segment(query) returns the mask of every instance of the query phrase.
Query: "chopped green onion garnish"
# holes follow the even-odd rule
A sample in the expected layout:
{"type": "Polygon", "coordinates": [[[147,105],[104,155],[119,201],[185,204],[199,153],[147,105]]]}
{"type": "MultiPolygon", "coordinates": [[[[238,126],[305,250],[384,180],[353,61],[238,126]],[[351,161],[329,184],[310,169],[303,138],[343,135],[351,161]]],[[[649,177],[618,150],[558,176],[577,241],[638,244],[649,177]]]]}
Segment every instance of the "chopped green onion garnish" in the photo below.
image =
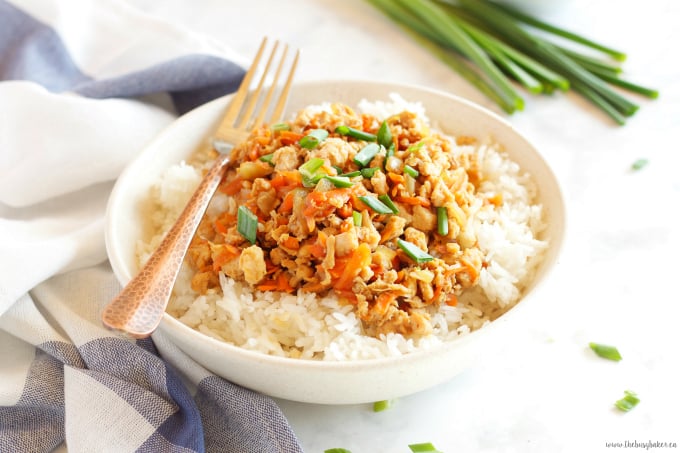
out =
{"type": "Polygon", "coordinates": [[[260,162],[261,161],[266,162],[273,165],[272,162],[273,154],[275,153],[270,153],[259,157],[260,162]]]}
{"type": "Polygon", "coordinates": [[[446,207],[437,207],[437,229],[439,234],[443,236],[448,235],[449,230],[448,219],[448,215],[446,207]]]}
{"type": "Polygon", "coordinates": [[[399,211],[397,207],[391,199],[388,194],[383,194],[378,196],[378,199],[386,206],[390,209],[392,213],[397,214],[399,211]]]}
{"type": "Polygon", "coordinates": [[[367,167],[362,169],[361,170],[361,175],[365,178],[369,179],[373,177],[373,176],[379,169],[379,167],[367,167]]]}
{"type": "Polygon", "coordinates": [[[352,215],[353,217],[353,222],[354,226],[361,226],[362,224],[362,215],[361,213],[357,211],[353,211],[352,215]]]}
{"type": "Polygon", "coordinates": [[[360,140],[373,142],[377,140],[377,135],[373,134],[357,129],[348,126],[342,125],[336,128],[335,132],[341,135],[349,136],[360,140]]]}
{"type": "Polygon", "coordinates": [[[440,451],[435,448],[433,444],[428,442],[429,443],[410,444],[409,447],[413,453],[441,453],[440,451]]]}
{"type": "Polygon", "coordinates": [[[393,404],[393,400],[384,400],[382,401],[378,401],[373,404],[373,408],[374,412],[380,412],[389,409],[393,404]]]}
{"type": "Polygon", "coordinates": [[[314,149],[321,142],[327,138],[329,134],[327,130],[323,129],[313,129],[306,135],[299,140],[300,146],[306,149],[314,149]]]}
{"type": "Polygon", "coordinates": [[[395,148],[393,143],[386,149],[384,163],[383,163],[385,170],[387,167],[387,165],[388,159],[394,155],[395,148]]]}
{"type": "Polygon", "coordinates": [[[622,357],[616,347],[592,342],[588,344],[592,350],[599,356],[606,359],[616,361],[621,361],[622,357]]]}
{"type": "Polygon", "coordinates": [[[383,121],[379,129],[377,136],[377,142],[386,148],[388,148],[393,145],[393,137],[390,129],[386,121],[383,121]]]}
{"type": "Polygon", "coordinates": [[[320,158],[312,158],[299,167],[299,172],[301,173],[303,181],[303,185],[306,187],[313,187],[325,174],[318,170],[324,165],[324,160],[320,158]]]}
{"type": "Polygon", "coordinates": [[[343,448],[330,448],[332,449],[328,449],[324,450],[324,453],[351,453],[351,451],[343,448]]]}
{"type": "Polygon", "coordinates": [[[359,199],[374,211],[380,214],[389,214],[393,213],[392,209],[391,209],[382,202],[375,197],[367,196],[360,196],[359,199]]]}
{"type": "Polygon", "coordinates": [[[401,239],[397,239],[397,243],[400,248],[412,259],[418,263],[422,263],[430,261],[434,259],[433,257],[415,245],[407,241],[401,239]]]}
{"type": "Polygon", "coordinates": [[[414,178],[416,178],[420,175],[419,174],[418,170],[417,170],[412,167],[408,165],[405,165],[403,171],[405,173],[414,178]]]}
{"type": "Polygon", "coordinates": [[[425,141],[421,141],[423,140],[420,141],[415,143],[416,144],[412,144],[407,148],[406,152],[411,152],[419,150],[425,143],[425,141]]]}
{"type": "Polygon", "coordinates": [[[649,162],[647,159],[643,158],[637,160],[631,165],[631,169],[636,171],[641,169],[646,166],[649,162]]]}
{"type": "Polygon", "coordinates": [[[626,389],[624,397],[615,402],[615,406],[622,411],[627,412],[634,408],[640,401],[639,397],[633,392],[626,389]]]}
{"type": "Polygon", "coordinates": [[[353,186],[353,184],[349,179],[349,178],[342,176],[325,176],[323,177],[333,183],[335,187],[342,188],[348,188],[353,186]]]}
{"type": "Polygon", "coordinates": [[[362,173],[363,172],[358,170],[352,172],[339,174],[338,176],[340,176],[350,178],[360,176],[362,173]]]}
{"type": "Polygon", "coordinates": [[[256,243],[256,239],[258,224],[258,219],[256,215],[245,206],[239,206],[237,213],[237,231],[252,244],[256,243]]]}
{"type": "Polygon", "coordinates": [[[380,145],[373,143],[369,143],[364,147],[354,156],[353,161],[358,165],[362,167],[366,167],[375,156],[380,149],[380,145]]]}
{"type": "Polygon", "coordinates": [[[287,123],[276,123],[271,126],[271,129],[274,131],[290,130],[291,128],[291,126],[287,123]]]}

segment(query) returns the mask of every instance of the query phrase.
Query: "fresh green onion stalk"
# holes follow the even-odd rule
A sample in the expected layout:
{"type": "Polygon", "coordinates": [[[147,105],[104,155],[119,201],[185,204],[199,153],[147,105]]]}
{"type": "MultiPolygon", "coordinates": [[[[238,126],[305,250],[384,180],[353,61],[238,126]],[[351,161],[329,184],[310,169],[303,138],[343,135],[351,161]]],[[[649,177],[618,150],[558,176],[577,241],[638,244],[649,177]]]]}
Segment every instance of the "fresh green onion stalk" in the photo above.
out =
{"type": "Polygon", "coordinates": [[[620,91],[628,92],[654,99],[658,97],[658,91],[626,80],[622,77],[621,63],[626,59],[625,53],[568,30],[555,26],[507,5],[489,0],[367,0],[403,29],[428,51],[461,75],[509,115],[524,108],[522,89],[531,95],[550,94],[556,90],[576,92],[621,125],[640,108],[620,91]],[[563,47],[557,43],[566,40],[571,41],[576,49],[563,47]]]}

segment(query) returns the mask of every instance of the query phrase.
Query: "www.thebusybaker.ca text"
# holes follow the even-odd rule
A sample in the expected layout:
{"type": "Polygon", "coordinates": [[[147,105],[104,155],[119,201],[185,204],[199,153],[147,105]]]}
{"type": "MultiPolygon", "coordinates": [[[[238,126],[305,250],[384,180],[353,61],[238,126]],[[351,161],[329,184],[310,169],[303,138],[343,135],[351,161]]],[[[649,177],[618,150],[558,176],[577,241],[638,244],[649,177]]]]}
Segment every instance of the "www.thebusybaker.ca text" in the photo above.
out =
{"type": "Polygon", "coordinates": [[[634,440],[632,441],[626,440],[622,442],[606,442],[605,445],[608,448],[638,448],[642,449],[663,448],[677,448],[677,442],[657,441],[638,441],[634,440]]]}

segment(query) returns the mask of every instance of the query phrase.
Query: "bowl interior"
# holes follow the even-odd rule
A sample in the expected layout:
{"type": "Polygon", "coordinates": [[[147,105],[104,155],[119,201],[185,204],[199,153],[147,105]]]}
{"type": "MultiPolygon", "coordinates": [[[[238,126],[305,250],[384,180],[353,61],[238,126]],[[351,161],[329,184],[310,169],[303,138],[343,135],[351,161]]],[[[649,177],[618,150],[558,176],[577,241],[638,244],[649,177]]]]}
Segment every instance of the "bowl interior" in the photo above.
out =
{"type": "MultiPolygon", "coordinates": [[[[563,197],[554,174],[536,149],[506,121],[485,109],[449,94],[413,86],[361,81],[322,81],[303,83],[294,86],[286,111],[293,112],[309,105],[338,100],[354,107],[360,100],[388,100],[390,93],[399,93],[406,101],[422,103],[429,118],[444,132],[455,135],[467,135],[499,143],[522,168],[531,174],[539,189],[539,198],[544,207],[547,227],[543,234],[551,243],[541,265],[518,305],[486,327],[443,346],[393,359],[384,359],[355,362],[314,362],[268,356],[239,348],[210,338],[165,315],[160,331],[167,336],[200,364],[217,374],[247,387],[273,396],[307,402],[334,404],[367,402],[403,396],[432,386],[449,379],[464,369],[476,354],[477,343],[483,343],[499,325],[513,317],[535,296],[536,291],[556,262],[563,242],[565,218],[563,197]],[[274,372],[279,378],[269,379],[274,372]]],[[[115,185],[107,210],[106,247],[112,267],[119,281],[124,285],[136,272],[135,244],[144,234],[144,209],[150,187],[168,167],[185,159],[208,140],[230,98],[225,97],[207,104],[180,118],[164,131],[128,166],[115,185]]]]}

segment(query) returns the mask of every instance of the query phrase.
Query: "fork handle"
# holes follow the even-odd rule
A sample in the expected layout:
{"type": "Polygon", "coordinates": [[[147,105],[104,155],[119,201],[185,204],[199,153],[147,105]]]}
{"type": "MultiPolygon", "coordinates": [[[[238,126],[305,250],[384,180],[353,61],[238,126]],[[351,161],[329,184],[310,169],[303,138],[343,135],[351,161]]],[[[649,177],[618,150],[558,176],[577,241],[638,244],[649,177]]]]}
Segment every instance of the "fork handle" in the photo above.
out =
{"type": "Polygon", "coordinates": [[[172,290],[188,248],[206,210],[226,171],[231,153],[220,153],[202,180],[177,220],[167,233],[160,245],[137,274],[113,300],[103,309],[102,320],[106,327],[123,333],[133,338],[146,338],[158,327],[167,306],[172,290]]]}

